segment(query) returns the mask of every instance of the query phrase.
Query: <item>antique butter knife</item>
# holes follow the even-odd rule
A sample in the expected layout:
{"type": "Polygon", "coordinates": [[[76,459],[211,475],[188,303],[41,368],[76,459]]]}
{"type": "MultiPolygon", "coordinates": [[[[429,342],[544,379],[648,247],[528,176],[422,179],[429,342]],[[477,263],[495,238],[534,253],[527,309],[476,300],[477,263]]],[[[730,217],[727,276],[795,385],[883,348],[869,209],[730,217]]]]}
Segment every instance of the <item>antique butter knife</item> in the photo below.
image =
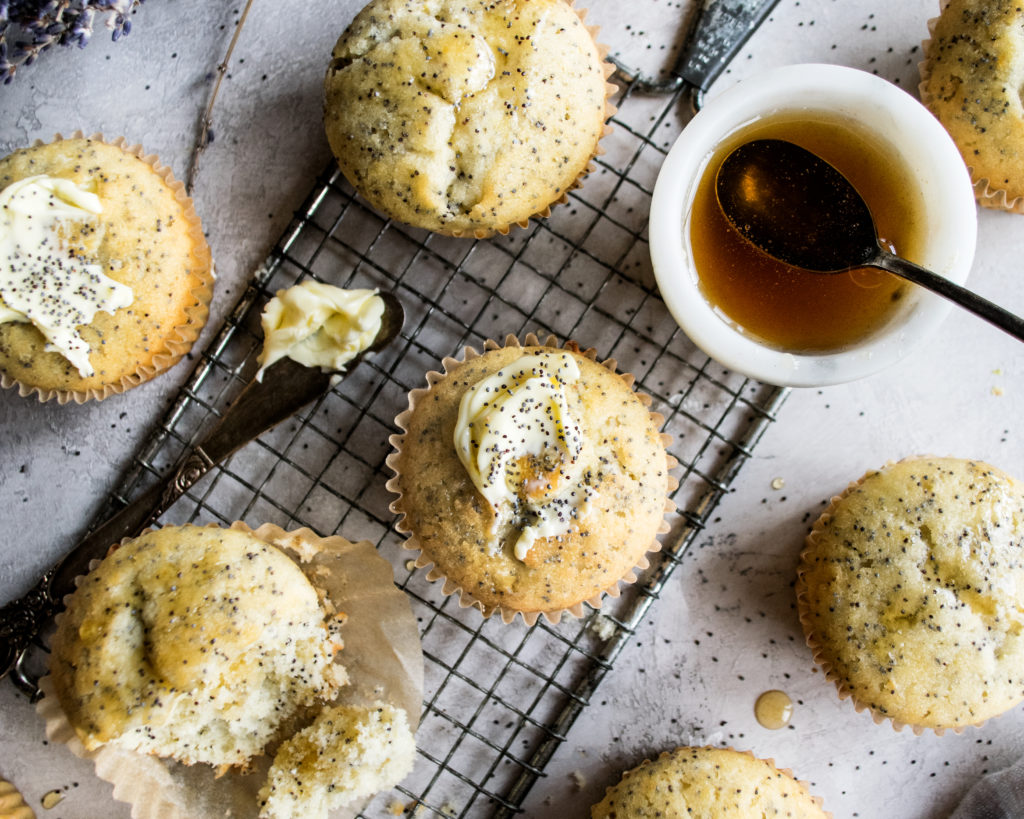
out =
{"type": "MultiPolygon", "coordinates": [[[[258,436],[286,419],[327,390],[341,374],[302,365],[285,357],[267,368],[261,381],[251,380],[200,443],[189,449],[171,474],[151,487],[85,537],[75,548],[49,570],[26,595],[0,608],[0,679],[11,673],[15,685],[35,697],[35,687],[20,669],[25,654],[42,629],[63,606],[63,598],[74,590],[76,577],[86,573],[92,560],[102,558],[110,547],[126,537],[136,536],[153,523],[183,494],[214,466],[258,436]]],[[[372,345],[348,364],[348,372],[367,354],[379,351],[397,336],[404,324],[404,309],[396,297],[389,293],[380,293],[385,305],[381,327],[372,345]]]]}

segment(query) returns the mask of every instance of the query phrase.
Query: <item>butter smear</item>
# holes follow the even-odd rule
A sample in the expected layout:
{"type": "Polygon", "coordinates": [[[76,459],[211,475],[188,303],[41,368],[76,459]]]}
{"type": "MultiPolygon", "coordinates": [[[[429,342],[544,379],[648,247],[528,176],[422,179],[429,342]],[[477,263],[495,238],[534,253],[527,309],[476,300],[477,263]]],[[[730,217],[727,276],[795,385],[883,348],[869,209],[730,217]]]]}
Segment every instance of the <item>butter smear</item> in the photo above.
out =
{"type": "Polygon", "coordinates": [[[46,339],[46,350],[58,352],[74,366],[82,377],[91,376],[94,371],[89,361],[90,348],[76,328],[90,323],[98,311],[113,312],[132,303],[134,295],[130,288],[104,275],[101,265],[85,262],[81,249],[70,244],[69,239],[77,227],[80,233],[96,230],[96,219],[103,211],[99,197],[70,180],[37,174],[17,181],[0,191],[0,322],[32,323],[46,339]]]}
{"type": "Polygon", "coordinates": [[[376,290],[364,289],[349,290],[311,280],[307,280],[285,290],[278,291],[265,307],[261,319],[264,336],[264,344],[259,358],[260,368],[256,379],[261,379],[264,371],[281,358],[288,357],[303,365],[334,371],[343,371],[347,363],[370,347],[380,332],[385,305],[376,290]]]}
{"type": "Polygon", "coordinates": [[[513,549],[517,559],[524,561],[537,538],[556,537],[570,532],[574,522],[586,516],[594,492],[592,472],[587,468],[586,445],[577,422],[572,416],[565,390],[580,379],[579,366],[569,353],[554,352],[524,355],[471,387],[462,397],[454,435],[455,449],[469,476],[494,513],[490,534],[495,537],[491,548],[497,548],[496,534],[505,526],[515,526],[520,530],[513,549]]]}

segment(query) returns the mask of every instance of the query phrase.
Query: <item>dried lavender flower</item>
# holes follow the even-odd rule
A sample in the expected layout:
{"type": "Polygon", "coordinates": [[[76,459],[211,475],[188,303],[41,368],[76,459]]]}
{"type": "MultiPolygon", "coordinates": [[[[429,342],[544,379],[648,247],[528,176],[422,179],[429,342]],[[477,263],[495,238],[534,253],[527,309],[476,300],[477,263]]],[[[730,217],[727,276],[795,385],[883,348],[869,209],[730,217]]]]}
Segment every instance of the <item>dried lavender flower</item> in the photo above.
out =
{"type": "Polygon", "coordinates": [[[29,65],[42,53],[55,45],[86,47],[91,37],[98,12],[115,41],[131,32],[130,12],[144,0],[0,0],[0,83],[10,84],[20,66],[29,65]]]}

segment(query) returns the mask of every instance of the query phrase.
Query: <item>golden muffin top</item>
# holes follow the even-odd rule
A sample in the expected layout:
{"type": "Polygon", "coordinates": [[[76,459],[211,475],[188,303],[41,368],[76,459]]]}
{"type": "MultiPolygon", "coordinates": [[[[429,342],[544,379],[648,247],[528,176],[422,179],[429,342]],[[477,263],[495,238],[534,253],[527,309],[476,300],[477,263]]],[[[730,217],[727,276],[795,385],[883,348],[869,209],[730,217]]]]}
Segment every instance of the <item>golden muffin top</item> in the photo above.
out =
{"type": "Polygon", "coordinates": [[[43,235],[38,247],[23,246],[30,238],[8,211],[0,230],[0,328],[0,373],[47,395],[50,390],[66,395],[98,397],[133,386],[176,362],[190,347],[205,322],[213,282],[212,259],[197,216],[181,185],[152,157],[140,157],[136,150],[96,139],[75,137],[21,149],[0,160],[0,196],[27,185],[59,215],[49,236],[43,235]],[[96,313],[55,325],[54,314],[67,318],[81,312],[84,291],[115,290],[114,298],[84,300],[89,307],[101,306],[96,313]],[[25,298],[24,272],[32,292],[42,298],[25,298]]]}
{"type": "Polygon", "coordinates": [[[657,760],[645,762],[625,774],[620,782],[608,789],[603,800],[591,808],[591,819],[641,819],[645,817],[701,817],[705,819],[748,817],[807,819],[824,819],[829,816],[806,790],[788,774],[778,770],[769,762],[735,750],[705,747],[683,747],[662,754],[657,760]]]}
{"type": "Polygon", "coordinates": [[[952,458],[919,458],[902,461],[871,472],[840,495],[814,526],[799,566],[798,598],[801,619],[816,658],[843,692],[874,711],[897,722],[943,730],[981,722],[1024,700],[1024,484],[982,462],[952,458]]]}
{"type": "Polygon", "coordinates": [[[237,766],[260,752],[280,724],[300,707],[333,695],[346,676],[332,658],[340,644],[334,619],[301,569],[281,551],[247,532],[212,527],[170,526],[147,533],[117,548],[83,579],[59,622],[50,666],[61,707],[87,749],[106,743],[185,761],[237,766]]]}
{"type": "Polygon", "coordinates": [[[411,409],[397,420],[406,430],[389,462],[397,474],[390,487],[401,495],[392,508],[404,514],[403,528],[437,571],[480,605],[484,612],[556,612],[599,597],[642,562],[644,553],[657,548],[656,535],[663,527],[669,489],[675,486],[660,429],[661,420],[631,387],[632,381],[578,351],[541,346],[505,346],[459,362],[446,362],[449,371],[441,378],[428,377],[429,387],[411,394],[411,409]]]}
{"type": "Polygon", "coordinates": [[[607,89],[602,55],[577,13],[566,0],[372,0],[337,41],[325,83],[325,124],[330,144],[346,177],[375,207],[408,224],[447,234],[485,235],[543,212],[569,190],[585,172],[605,127],[607,89]]]}
{"type": "Polygon", "coordinates": [[[987,181],[988,188],[978,196],[982,204],[998,207],[1013,207],[1013,202],[1024,195],[1024,110],[1020,90],[1024,84],[1024,7],[1015,0],[948,0],[935,23],[926,53],[925,80],[922,97],[950,133],[960,150],[975,182],[987,181]]]}

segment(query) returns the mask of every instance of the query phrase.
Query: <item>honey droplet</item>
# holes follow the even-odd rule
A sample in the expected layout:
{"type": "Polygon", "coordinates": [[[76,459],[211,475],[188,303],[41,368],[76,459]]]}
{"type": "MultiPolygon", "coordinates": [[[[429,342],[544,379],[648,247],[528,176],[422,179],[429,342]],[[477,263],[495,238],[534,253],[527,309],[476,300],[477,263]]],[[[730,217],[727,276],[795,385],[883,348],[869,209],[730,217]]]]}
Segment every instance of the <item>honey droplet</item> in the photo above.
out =
{"type": "Polygon", "coordinates": [[[63,794],[56,790],[52,790],[43,795],[41,802],[42,807],[49,810],[57,806],[64,798],[63,794]]]}
{"type": "Polygon", "coordinates": [[[786,693],[780,690],[770,690],[761,694],[756,701],[754,709],[757,720],[763,727],[773,730],[785,727],[789,722],[792,715],[793,707],[792,701],[786,693]]]}

